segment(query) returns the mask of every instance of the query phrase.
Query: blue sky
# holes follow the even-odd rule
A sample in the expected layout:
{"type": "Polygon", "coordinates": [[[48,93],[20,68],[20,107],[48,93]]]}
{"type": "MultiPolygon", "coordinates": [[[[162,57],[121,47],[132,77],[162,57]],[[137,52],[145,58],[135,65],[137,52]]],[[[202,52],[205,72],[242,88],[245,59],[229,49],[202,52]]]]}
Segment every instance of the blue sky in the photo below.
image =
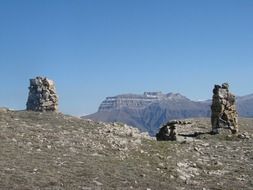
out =
{"type": "Polygon", "coordinates": [[[1,83],[0,100],[0,107],[5,106],[15,109],[24,109],[28,93],[29,79],[39,75],[46,76],[56,82],[58,93],[60,97],[60,111],[75,115],[81,115],[95,112],[101,102],[105,97],[125,93],[142,93],[146,91],[179,92],[194,100],[211,98],[213,85],[216,83],[229,82],[234,93],[241,95],[253,93],[253,0],[247,0],[108,0],[18,0],[0,0],[0,79],[1,83]]]}

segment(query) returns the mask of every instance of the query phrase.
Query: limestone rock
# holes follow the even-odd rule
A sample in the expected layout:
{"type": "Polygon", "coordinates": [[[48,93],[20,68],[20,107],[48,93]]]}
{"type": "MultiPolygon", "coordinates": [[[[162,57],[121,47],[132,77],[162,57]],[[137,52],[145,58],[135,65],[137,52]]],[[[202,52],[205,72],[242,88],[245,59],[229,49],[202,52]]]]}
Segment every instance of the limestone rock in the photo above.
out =
{"type": "Polygon", "coordinates": [[[164,125],[164,126],[160,128],[159,133],[156,134],[156,137],[158,141],[176,141],[178,137],[176,136],[178,135],[177,132],[177,127],[181,126],[186,125],[192,124],[191,121],[183,121],[177,120],[173,120],[171,121],[170,121],[164,125]]]}
{"type": "Polygon", "coordinates": [[[34,79],[30,79],[29,93],[28,100],[26,106],[27,106],[27,110],[36,111],[42,111],[40,112],[47,111],[57,111],[58,109],[58,95],[57,97],[55,86],[53,81],[46,78],[41,77],[37,77],[34,79]]]}

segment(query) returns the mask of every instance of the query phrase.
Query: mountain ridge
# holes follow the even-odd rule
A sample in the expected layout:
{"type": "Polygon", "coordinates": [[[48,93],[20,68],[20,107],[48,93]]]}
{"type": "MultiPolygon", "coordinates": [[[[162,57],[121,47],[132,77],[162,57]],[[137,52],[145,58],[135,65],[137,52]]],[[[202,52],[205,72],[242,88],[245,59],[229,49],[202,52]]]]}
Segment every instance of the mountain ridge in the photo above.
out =
{"type": "MultiPolygon", "coordinates": [[[[211,100],[199,101],[194,101],[179,93],[170,93],[164,94],[161,92],[145,92],[142,94],[123,94],[111,97],[107,97],[101,104],[97,112],[83,117],[81,118],[88,119],[92,119],[97,121],[112,122],[122,122],[127,124],[138,128],[142,131],[146,131],[150,133],[150,135],[155,135],[160,126],[172,119],[180,119],[200,117],[210,117],[211,112],[210,108],[211,100]]],[[[240,116],[245,117],[253,117],[253,93],[245,96],[237,96],[237,105],[238,111],[240,116]]]]}

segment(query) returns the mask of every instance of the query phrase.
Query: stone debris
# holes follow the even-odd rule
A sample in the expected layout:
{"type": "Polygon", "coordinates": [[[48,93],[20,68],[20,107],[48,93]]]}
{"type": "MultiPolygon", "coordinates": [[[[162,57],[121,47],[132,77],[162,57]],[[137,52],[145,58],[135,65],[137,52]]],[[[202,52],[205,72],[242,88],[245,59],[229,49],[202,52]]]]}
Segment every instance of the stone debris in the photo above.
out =
{"type": "MultiPolygon", "coordinates": [[[[16,112],[0,113],[0,138],[3,145],[1,157],[2,163],[2,185],[6,189],[12,189],[19,186],[34,190],[40,184],[44,185],[47,180],[57,181],[59,179],[51,177],[60,175],[63,179],[63,185],[51,184],[47,189],[61,189],[66,186],[70,189],[85,189],[78,187],[84,185],[93,189],[132,189],[156,189],[214,189],[252,189],[252,161],[253,155],[252,146],[253,138],[247,139],[240,139],[235,135],[230,135],[234,138],[228,139],[224,136],[205,134],[206,138],[201,138],[191,143],[186,144],[170,141],[170,143],[150,141],[151,137],[141,133],[136,129],[120,123],[106,123],[80,119],[58,113],[42,113],[20,111],[16,112]],[[5,183],[9,178],[18,179],[23,176],[22,180],[14,180],[10,183],[5,183]],[[29,162],[29,158],[34,155],[34,162],[29,162]],[[14,165],[12,162],[13,158],[17,160],[14,165]],[[17,151],[18,147],[23,151],[17,151]]],[[[210,131],[210,119],[203,118],[198,120],[192,119],[188,122],[172,121],[177,127],[178,138],[182,137],[180,131],[182,127],[192,132],[202,130],[210,131]],[[187,125],[177,125],[183,122],[187,125]]],[[[252,124],[253,120],[241,118],[240,132],[243,138],[253,134],[252,124]]]]}
{"type": "Polygon", "coordinates": [[[241,139],[250,139],[251,138],[248,132],[243,132],[245,133],[238,134],[237,137],[241,139]]]}
{"type": "Polygon", "coordinates": [[[177,168],[178,167],[176,171],[177,171],[180,179],[186,181],[188,179],[197,175],[199,175],[198,170],[198,168],[190,166],[189,163],[185,162],[186,163],[180,162],[178,162],[177,164],[177,168]]]}
{"type": "Polygon", "coordinates": [[[218,85],[215,85],[213,91],[213,95],[211,109],[212,113],[211,117],[212,129],[212,133],[215,134],[219,133],[218,129],[222,127],[230,129],[233,134],[237,133],[238,131],[238,114],[236,110],[236,105],[235,96],[231,93],[229,91],[229,84],[227,83],[223,83],[222,86],[218,85]]]}
{"type": "Polygon", "coordinates": [[[58,109],[58,95],[57,97],[55,86],[53,81],[46,78],[41,77],[37,77],[34,79],[30,79],[30,83],[28,100],[26,106],[27,106],[27,110],[43,112],[46,111],[57,111],[58,109]]]}
{"type": "Polygon", "coordinates": [[[106,123],[100,122],[100,124],[104,127],[99,128],[98,130],[99,136],[103,136],[106,140],[108,144],[110,144],[112,149],[119,150],[125,152],[130,150],[131,149],[138,149],[139,145],[141,144],[143,139],[147,139],[152,140],[152,137],[149,136],[148,133],[142,133],[136,128],[129,126],[125,124],[115,123],[106,123]],[[126,138],[129,137],[131,138],[126,138]]]}
{"type": "Polygon", "coordinates": [[[170,121],[162,127],[160,128],[159,133],[156,134],[156,137],[158,141],[176,141],[178,137],[177,136],[177,127],[188,125],[190,125],[193,123],[190,121],[183,121],[177,120],[174,120],[170,121]]]}

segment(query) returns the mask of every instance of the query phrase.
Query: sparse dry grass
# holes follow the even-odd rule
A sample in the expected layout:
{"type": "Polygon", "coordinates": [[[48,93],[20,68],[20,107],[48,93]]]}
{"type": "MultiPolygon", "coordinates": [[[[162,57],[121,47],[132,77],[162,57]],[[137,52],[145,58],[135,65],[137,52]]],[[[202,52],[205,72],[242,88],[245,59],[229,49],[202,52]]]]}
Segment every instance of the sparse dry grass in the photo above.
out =
{"type": "MultiPolygon", "coordinates": [[[[86,121],[66,115],[53,113],[38,113],[21,111],[17,112],[0,112],[0,189],[90,189],[169,189],[253,189],[253,162],[252,139],[240,139],[234,136],[230,136],[226,132],[215,136],[204,134],[189,142],[158,142],[133,135],[121,124],[111,126],[90,121],[86,121]],[[108,131],[109,127],[113,129],[108,131]]],[[[195,131],[208,132],[210,127],[210,120],[205,118],[195,120],[195,124],[191,129],[182,130],[182,133],[190,133],[195,131]]],[[[253,119],[240,119],[240,128],[242,132],[246,131],[252,136],[253,130],[253,119]]]]}

